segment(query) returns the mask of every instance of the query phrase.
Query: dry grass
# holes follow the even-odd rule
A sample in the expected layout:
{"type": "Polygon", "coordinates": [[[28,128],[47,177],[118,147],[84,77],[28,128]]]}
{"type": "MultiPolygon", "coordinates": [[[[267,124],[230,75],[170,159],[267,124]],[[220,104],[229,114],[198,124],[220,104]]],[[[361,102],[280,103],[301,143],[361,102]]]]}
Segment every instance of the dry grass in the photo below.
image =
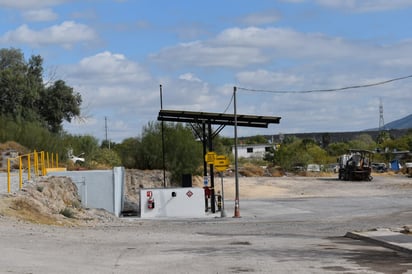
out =
{"type": "Polygon", "coordinates": [[[265,169],[259,166],[253,164],[247,163],[246,162],[239,170],[239,174],[246,177],[250,177],[263,176],[265,173],[265,169]]]}
{"type": "Polygon", "coordinates": [[[0,151],[5,151],[12,150],[16,151],[20,154],[24,154],[28,153],[28,149],[16,142],[12,141],[7,141],[9,142],[1,143],[0,144],[0,151]]]}

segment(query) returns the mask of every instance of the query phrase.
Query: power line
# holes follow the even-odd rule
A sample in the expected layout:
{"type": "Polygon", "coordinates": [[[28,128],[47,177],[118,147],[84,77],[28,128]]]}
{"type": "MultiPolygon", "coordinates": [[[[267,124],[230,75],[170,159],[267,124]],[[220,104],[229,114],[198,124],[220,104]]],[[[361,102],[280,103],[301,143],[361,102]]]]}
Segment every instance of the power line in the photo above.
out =
{"type": "Polygon", "coordinates": [[[224,113],[226,113],[227,109],[228,110],[231,105],[234,98],[234,95],[233,92],[230,100],[227,106],[223,112],[224,113]]]}
{"type": "Polygon", "coordinates": [[[238,90],[248,91],[255,92],[278,93],[301,93],[299,94],[305,93],[326,92],[330,92],[341,91],[351,89],[365,88],[368,87],[383,85],[388,83],[406,79],[408,78],[412,78],[412,75],[407,75],[409,76],[400,77],[374,83],[361,85],[356,85],[338,88],[324,89],[305,90],[295,91],[292,90],[288,91],[275,90],[255,89],[241,87],[237,87],[238,90]]]}

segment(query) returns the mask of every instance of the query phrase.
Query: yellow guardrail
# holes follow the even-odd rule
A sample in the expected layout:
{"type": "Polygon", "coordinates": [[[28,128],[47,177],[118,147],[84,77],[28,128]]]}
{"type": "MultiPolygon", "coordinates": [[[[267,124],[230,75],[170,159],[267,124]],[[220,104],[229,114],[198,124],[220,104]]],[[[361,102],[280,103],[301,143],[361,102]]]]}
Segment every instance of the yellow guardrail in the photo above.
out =
{"type": "Polygon", "coordinates": [[[34,151],[34,152],[27,154],[21,155],[14,158],[7,158],[7,190],[9,194],[11,191],[11,184],[12,168],[11,166],[12,160],[15,167],[18,163],[19,177],[19,189],[22,189],[23,185],[23,171],[27,169],[27,180],[31,180],[32,176],[33,176],[32,171],[34,174],[34,176],[46,176],[48,168],[58,168],[58,154],[51,153],[51,162],[48,152],[41,151],[41,152],[34,151]]]}

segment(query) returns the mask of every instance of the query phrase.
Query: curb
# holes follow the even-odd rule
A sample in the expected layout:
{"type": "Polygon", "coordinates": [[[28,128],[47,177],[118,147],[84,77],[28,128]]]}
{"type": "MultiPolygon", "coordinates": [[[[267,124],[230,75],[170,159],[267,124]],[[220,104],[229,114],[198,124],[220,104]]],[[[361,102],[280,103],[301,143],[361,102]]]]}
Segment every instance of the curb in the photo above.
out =
{"type": "Polygon", "coordinates": [[[389,230],[375,230],[377,231],[361,232],[347,232],[344,237],[345,237],[357,240],[364,240],[364,241],[379,245],[383,247],[398,251],[412,255],[412,236],[406,235],[401,233],[393,232],[389,230]],[[396,239],[398,241],[392,241],[396,239]]]}

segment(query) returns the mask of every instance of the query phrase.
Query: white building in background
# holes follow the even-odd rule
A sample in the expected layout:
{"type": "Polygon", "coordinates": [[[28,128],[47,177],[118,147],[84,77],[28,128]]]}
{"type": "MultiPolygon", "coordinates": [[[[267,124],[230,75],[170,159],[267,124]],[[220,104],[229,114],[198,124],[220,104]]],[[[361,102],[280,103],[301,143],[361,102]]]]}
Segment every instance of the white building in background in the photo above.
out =
{"type": "MultiPolygon", "coordinates": [[[[276,146],[272,144],[248,144],[250,145],[244,144],[242,144],[237,146],[238,150],[238,158],[256,158],[263,159],[264,156],[266,152],[269,152],[272,148],[276,150],[276,146]]],[[[233,156],[235,153],[235,148],[236,147],[232,146],[232,150],[233,156]]]]}

